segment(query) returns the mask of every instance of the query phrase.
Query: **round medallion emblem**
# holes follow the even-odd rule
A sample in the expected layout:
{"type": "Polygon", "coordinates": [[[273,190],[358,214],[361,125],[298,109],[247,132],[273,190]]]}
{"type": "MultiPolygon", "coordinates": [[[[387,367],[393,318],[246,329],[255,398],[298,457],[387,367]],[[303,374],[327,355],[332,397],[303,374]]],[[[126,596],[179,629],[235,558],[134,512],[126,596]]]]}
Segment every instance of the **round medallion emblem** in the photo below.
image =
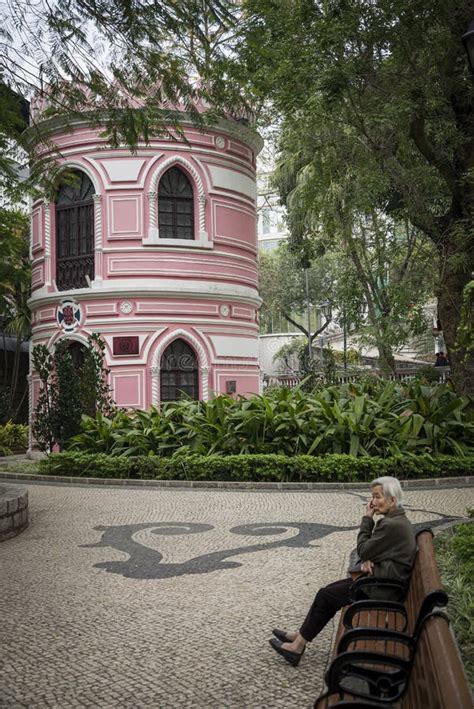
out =
{"type": "Polygon", "coordinates": [[[224,138],[220,136],[217,136],[215,140],[215,144],[217,148],[222,149],[224,148],[226,143],[224,138]]]}
{"type": "Polygon", "coordinates": [[[57,321],[59,325],[65,333],[73,333],[81,323],[81,306],[72,300],[67,299],[61,302],[57,310],[57,321]]]}
{"type": "Polygon", "coordinates": [[[229,316],[230,310],[229,306],[225,305],[221,305],[219,309],[221,315],[225,317],[229,316]]]}
{"type": "Polygon", "coordinates": [[[120,306],[120,311],[124,314],[129,314],[131,313],[133,308],[132,304],[128,301],[123,301],[120,306]]]}

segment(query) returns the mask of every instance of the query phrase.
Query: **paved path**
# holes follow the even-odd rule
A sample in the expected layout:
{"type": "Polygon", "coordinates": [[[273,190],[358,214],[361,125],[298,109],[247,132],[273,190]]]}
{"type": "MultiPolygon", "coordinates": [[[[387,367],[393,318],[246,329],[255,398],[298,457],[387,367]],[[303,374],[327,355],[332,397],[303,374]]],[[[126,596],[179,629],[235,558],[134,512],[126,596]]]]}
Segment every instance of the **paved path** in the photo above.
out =
{"type": "MultiPolygon", "coordinates": [[[[323,492],[258,492],[105,488],[29,483],[31,525],[23,534],[0,545],[1,658],[0,707],[24,707],[178,708],[182,707],[309,708],[321,687],[334,627],[332,622],[307,651],[298,669],[291,668],[269,648],[267,641],[274,625],[297,629],[318,587],[345,574],[347,555],[353,547],[366,496],[357,491],[323,492]]],[[[408,514],[413,522],[439,522],[464,514],[467,507],[474,507],[474,490],[461,489],[413,491],[406,493],[408,514]]]]}

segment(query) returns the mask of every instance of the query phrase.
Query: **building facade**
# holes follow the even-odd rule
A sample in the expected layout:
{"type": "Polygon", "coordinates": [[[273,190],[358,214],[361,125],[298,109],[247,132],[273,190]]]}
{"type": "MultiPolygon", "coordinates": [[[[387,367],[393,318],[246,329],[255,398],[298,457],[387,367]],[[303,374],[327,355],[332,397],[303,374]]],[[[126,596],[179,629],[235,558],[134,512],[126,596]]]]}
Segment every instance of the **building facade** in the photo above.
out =
{"type": "MultiPolygon", "coordinates": [[[[66,130],[59,119],[50,119],[48,128],[61,156],[60,165],[65,174],[53,201],[37,200],[32,207],[32,345],[44,343],[51,351],[61,337],[86,347],[88,334],[99,333],[105,341],[112,396],[119,407],[144,409],[185,395],[206,400],[215,393],[253,394],[259,392],[257,256],[255,159],[262,146],[261,137],[246,126],[228,119],[203,132],[194,127],[183,112],[181,116],[183,134],[155,138],[132,154],[127,148],[110,149],[102,136],[85,122],[77,121],[66,130]]],[[[31,410],[35,406],[40,384],[34,370],[31,374],[31,410]]]]}

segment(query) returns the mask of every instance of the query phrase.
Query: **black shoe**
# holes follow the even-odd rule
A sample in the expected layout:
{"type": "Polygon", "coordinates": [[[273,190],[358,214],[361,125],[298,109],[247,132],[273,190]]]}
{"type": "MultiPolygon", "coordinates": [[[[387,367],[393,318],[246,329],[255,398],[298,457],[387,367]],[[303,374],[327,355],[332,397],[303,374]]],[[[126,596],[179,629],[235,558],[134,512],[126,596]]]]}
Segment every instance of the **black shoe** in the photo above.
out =
{"type": "Polygon", "coordinates": [[[273,635],[280,640],[285,643],[289,643],[293,641],[288,638],[286,631],[276,628],[272,630],[273,635]]]}
{"type": "Polygon", "coordinates": [[[304,650],[300,653],[296,653],[282,648],[282,642],[275,638],[271,638],[269,642],[273,649],[278,653],[288,662],[293,666],[296,667],[299,663],[304,652],[304,650]]]}

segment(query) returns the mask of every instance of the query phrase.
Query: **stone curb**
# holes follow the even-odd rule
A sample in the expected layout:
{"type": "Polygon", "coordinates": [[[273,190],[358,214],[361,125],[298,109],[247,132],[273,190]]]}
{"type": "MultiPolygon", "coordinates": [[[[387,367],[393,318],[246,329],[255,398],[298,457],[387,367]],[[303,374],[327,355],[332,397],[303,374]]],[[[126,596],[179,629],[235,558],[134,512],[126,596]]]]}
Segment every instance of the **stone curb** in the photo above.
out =
{"type": "MultiPolygon", "coordinates": [[[[32,481],[58,483],[107,486],[148,487],[167,488],[200,489],[268,490],[285,491],[324,491],[352,489],[367,489],[368,482],[333,482],[256,482],[248,481],[244,482],[195,480],[187,481],[183,480],[123,479],[58,476],[27,473],[17,473],[5,471],[0,471],[0,480],[32,481]]],[[[461,476],[457,477],[434,478],[400,481],[403,489],[420,489],[470,487],[474,486],[474,476],[461,476]]]]}
{"type": "Polygon", "coordinates": [[[28,490],[17,488],[2,486],[0,489],[0,542],[11,538],[17,535],[25,529],[28,525],[28,490]]]}

